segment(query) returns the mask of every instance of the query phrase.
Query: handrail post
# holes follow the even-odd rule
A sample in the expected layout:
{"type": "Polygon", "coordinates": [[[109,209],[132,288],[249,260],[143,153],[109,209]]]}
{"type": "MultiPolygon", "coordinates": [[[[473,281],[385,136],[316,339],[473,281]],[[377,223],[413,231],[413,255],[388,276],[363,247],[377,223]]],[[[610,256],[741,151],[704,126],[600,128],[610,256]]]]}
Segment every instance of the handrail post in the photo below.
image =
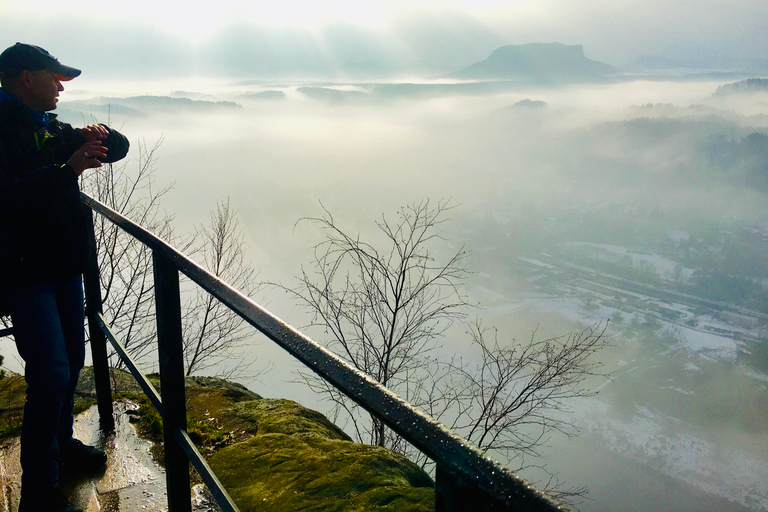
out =
{"type": "Polygon", "coordinates": [[[114,431],[113,407],[110,380],[106,338],[97,321],[97,314],[102,313],[102,298],[100,284],[100,278],[93,217],[93,212],[90,207],[84,207],[87,225],[88,261],[83,276],[89,334],[91,346],[94,378],[100,427],[105,433],[114,431]]]}
{"type": "MultiPolygon", "coordinates": [[[[464,497],[466,489],[456,478],[444,469],[441,465],[437,465],[435,476],[435,512],[469,512],[466,506],[464,497]]],[[[474,501],[472,510],[480,510],[480,504],[474,501]]]]}
{"type": "Polygon", "coordinates": [[[534,510],[519,502],[514,508],[508,503],[500,503],[474,485],[468,482],[463,478],[448,471],[440,465],[437,464],[435,478],[435,512],[472,512],[509,511],[514,510],[519,511],[534,510]]]}
{"type": "Polygon", "coordinates": [[[156,317],[158,332],[159,365],[161,385],[161,396],[164,410],[163,421],[164,446],[169,512],[191,512],[190,479],[189,462],[185,453],[175,438],[175,432],[180,429],[186,432],[186,400],[185,395],[179,276],[178,270],[172,263],[157,252],[153,251],[154,276],[156,300],[156,317]]]}

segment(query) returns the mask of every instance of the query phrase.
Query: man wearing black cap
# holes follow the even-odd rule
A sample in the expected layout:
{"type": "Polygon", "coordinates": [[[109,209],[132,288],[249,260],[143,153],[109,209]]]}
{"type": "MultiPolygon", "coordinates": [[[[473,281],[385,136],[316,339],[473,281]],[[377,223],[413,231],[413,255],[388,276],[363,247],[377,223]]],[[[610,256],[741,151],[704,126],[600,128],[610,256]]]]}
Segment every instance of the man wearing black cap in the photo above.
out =
{"type": "Polygon", "coordinates": [[[85,355],[82,273],[87,259],[86,225],[79,194],[78,177],[86,170],[119,160],[127,154],[129,144],[125,137],[103,125],[93,125],[77,130],[48,113],[56,108],[62,83],[80,75],[80,70],[63,65],[46,51],[36,46],[18,43],[0,53],[0,291],[12,320],[18,350],[25,363],[27,393],[21,437],[22,488],[19,512],[83,512],[70,503],[57,487],[59,464],[75,471],[94,472],[106,465],[106,455],[99,449],[85,445],[72,437],[74,392],[85,355]]]}

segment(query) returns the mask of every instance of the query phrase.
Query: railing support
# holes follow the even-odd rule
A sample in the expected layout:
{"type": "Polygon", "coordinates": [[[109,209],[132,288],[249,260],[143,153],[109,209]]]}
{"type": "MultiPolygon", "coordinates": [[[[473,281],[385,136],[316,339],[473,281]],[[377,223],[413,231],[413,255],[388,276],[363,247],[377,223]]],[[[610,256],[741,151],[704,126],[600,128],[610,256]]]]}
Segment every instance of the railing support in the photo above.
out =
{"type": "MultiPolygon", "coordinates": [[[[186,420],[179,278],[181,272],[338,389],[390,427],[437,464],[436,500],[438,512],[498,511],[513,512],[559,512],[568,510],[547,495],[539,491],[465,440],[395,395],[389,390],[352,367],[176,250],[163,240],[87,195],[82,194],[83,202],[153,250],[160,359],[161,383],[169,505],[169,512],[191,512],[189,489],[189,464],[178,441],[182,439],[194,460],[197,471],[208,473],[207,464],[202,464],[185,432],[186,420]]],[[[237,511],[235,506],[223,505],[222,510],[237,511]]],[[[207,483],[216,479],[203,477],[207,483]]],[[[225,493],[214,494],[218,500],[225,493]]]]}
{"type": "Polygon", "coordinates": [[[186,400],[185,395],[179,276],[177,268],[169,261],[157,252],[153,251],[154,276],[156,300],[156,316],[158,331],[159,364],[161,387],[161,396],[164,410],[163,423],[166,476],[169,512],[191,512],[191,506],[189,462],[184,451],[175,438],[176,430],[186,431],[186,400]]]}
{"type": "Polygon", "coordinates": [[[88,262],[83,276],[89,334],[92,354],[94,378],[100,426],[103,432],[114,432],[113,404],[112,399],[107,351],[106,338],[99,325],[97,317],[102,312],[102,298],[100,286],[100,279],[94,229],[93,214],[91,208],[85,207],[86,220],[88,225],[88,262]]]}
{"type": "Polygon", "coordinates": [[[463,478],[447,471],[439,465],[436,467],[435,482],[435,512],[476,512],[519,511],[538,510],[534,508],[527,508],[520,505],[513,507],[508,503],[498,503],[490,496],[479,489],[476,485],[472,485],[463,478]]]}

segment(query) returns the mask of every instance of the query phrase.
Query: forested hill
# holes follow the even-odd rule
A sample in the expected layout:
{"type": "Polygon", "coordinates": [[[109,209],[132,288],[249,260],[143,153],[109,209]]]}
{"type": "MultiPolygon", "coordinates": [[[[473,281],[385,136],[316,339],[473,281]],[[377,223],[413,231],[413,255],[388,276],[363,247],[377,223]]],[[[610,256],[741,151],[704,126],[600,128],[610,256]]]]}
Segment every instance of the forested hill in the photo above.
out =
{"type": "Polygon", "coordinates": [[[717,96],[722,96],[732,94],[764,92],[768,92],[768,79],[758,78],[753,78],[738,82],[724,85],[719,87],[714,94],[717,96]]]}

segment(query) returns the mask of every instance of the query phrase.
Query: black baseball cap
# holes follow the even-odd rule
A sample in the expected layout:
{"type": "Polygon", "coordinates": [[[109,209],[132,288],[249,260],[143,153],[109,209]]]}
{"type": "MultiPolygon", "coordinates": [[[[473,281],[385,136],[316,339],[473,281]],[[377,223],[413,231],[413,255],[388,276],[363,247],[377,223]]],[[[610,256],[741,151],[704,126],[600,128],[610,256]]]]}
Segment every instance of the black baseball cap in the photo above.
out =
{"type": "Polygon", "coordinates": [[[81,75],[81,70],[71,67],[63,65],[47,51],[40,47],[18,42],[5,50],[0,55],[0,73],[9,72],[13,74],[17,74],[24,70],[32,71],[49,70],[55,73],[61,81],[67,81],[81,75]]]}

